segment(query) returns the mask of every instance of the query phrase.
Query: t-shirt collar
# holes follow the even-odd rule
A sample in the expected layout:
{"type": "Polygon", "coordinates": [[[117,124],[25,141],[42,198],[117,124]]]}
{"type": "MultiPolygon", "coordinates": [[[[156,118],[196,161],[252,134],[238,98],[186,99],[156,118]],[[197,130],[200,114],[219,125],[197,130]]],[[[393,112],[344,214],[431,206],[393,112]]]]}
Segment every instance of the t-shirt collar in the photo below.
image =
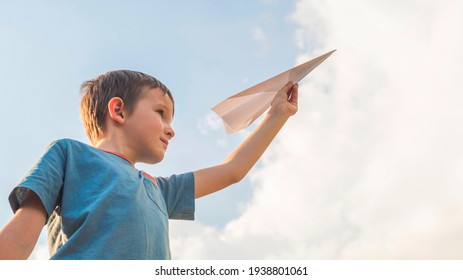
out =
{"type": "Polygon", "coordinates": [[[117,156],[125,160],[131,164],[133,167],[134,165],[134,163],[128,159],[125,155],[117,152],[109,151],[101,149],[103,151],[117,156]]]}

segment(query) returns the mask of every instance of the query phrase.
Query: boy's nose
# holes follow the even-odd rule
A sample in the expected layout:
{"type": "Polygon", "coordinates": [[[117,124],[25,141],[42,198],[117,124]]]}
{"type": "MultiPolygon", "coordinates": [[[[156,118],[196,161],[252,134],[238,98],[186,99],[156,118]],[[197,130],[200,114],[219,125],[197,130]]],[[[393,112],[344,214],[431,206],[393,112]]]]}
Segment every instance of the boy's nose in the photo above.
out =
{"type": "Polygon", "coordinates": [[[165,133],[169,138],[169,140],[173,138],[175,136],[175,132],[174,131],[170,125],[167,125],[165,128],[165,133]]]}

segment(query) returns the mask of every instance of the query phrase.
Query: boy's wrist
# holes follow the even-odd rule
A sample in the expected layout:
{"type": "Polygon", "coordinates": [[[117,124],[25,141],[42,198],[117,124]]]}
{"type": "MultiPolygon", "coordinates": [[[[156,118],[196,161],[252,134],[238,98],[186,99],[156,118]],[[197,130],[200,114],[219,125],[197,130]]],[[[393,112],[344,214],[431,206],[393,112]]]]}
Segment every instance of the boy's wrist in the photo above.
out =
{"type": "Polygon", "coordinates": [[[285,120],[285,121],[295,114],[293,113],[288,110],[284,110],[287,108],[283,108],[281,109],[276,106],[272,106],[269,110],[267,114],[268,117],[278,119],[285,120]]]}
{"type": "Polygon", "coordinates": [[[275,110],[275,108],[270,108],[265,117],[267,119],[264,121],[268,122],[273,125],[280,127],[280,128],[284,125],[291,115],[280,111],[279,110],[275,110]]]}

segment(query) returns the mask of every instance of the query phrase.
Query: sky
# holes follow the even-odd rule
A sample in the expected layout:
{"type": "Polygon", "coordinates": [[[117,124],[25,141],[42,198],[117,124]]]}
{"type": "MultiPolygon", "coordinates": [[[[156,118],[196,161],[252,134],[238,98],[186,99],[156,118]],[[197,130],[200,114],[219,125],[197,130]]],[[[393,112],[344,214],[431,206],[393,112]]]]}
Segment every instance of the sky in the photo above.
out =
{"type": "MultiPolygon", "coordinates": [[[[173,93],[176,103],[176,114],[173,124],[176,135],[163,162],[155,166],[137,165],[141,169],[160,176],[190,171],[220,163],[256,126],[228,136],[219,119],[209,109],[225,98],[300,63],[333,49],[338,50],[299,84],[299,111],[286,125],[246,179],[227,189],[196,201],[196,222],[174,221],[170,222],[171,252],[175,259],[463,259],[463,188],[463,126],[462,66],[463,62],[463,3],[457,0],[353,1],[264,0],[258,1],[211,1],[75,1],[0,2],[0,83],[2,87],[0,110],[3,127],[0,163],[0,224],[5,224],[12,216],[7,199],[9,193],[40,156],[50,141],[61,138],[71,138],[88,143],[79,116],[79,87],[82,82],[110,70],[129,69],[148,73],[163,81],[173,93]]],[[[48,259],[45,237],[42,233],[31,259],[48,259]]]]}

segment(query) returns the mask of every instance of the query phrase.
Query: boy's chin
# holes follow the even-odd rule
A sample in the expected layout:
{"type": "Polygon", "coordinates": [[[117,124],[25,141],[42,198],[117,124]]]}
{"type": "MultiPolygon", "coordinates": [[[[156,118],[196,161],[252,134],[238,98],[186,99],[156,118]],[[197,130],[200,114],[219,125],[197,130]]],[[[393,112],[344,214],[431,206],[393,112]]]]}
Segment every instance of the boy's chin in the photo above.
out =
{"type": "Polygon", "coordinates": [[[160,162],[164,159],[164,155],[162,152],[162,155],[158,155],[150,157],[151,158],[146,158],[144,162],[143,160],[143,163],[148,164],[156,164],[160,162]]]}

